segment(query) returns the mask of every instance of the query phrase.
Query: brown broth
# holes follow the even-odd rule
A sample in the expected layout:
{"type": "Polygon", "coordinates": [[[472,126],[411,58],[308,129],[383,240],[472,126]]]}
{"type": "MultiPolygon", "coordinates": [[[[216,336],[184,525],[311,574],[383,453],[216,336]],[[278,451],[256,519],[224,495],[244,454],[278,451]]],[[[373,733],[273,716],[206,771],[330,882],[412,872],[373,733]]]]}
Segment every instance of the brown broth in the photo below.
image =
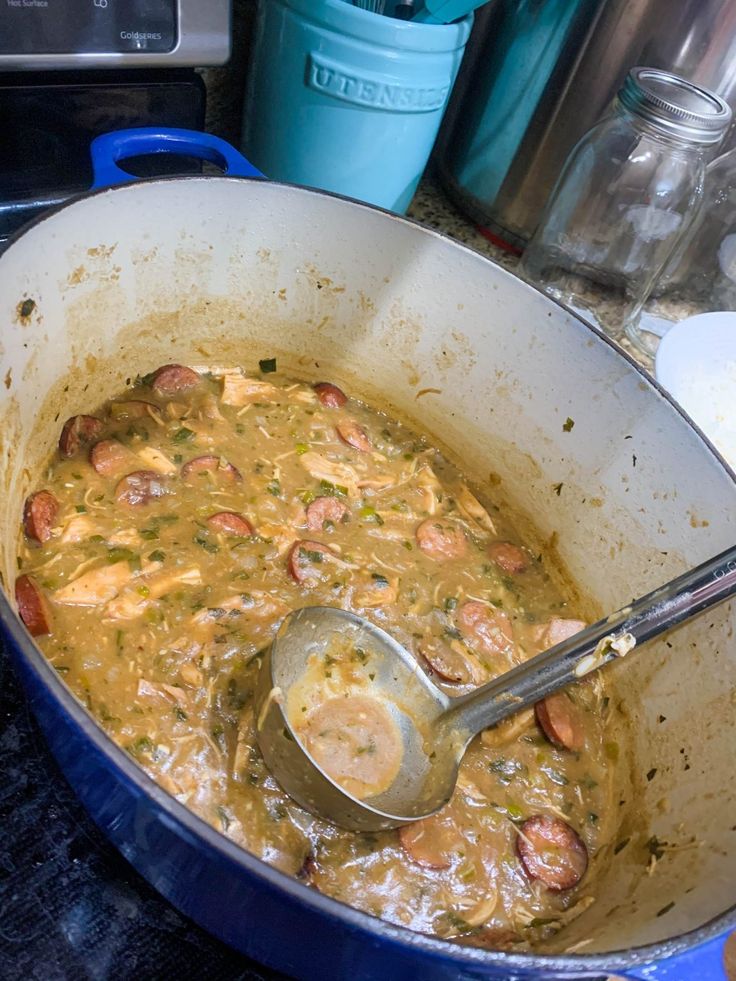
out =
{"type": "Polygon", "coordinates": [[[251,700],[263,651],[286,612],[307,605],[336,605],[368,617],[414,651],[436,682],[452,695],[472,689],[554,642],[553,632],[574,616],[543,558],[524,548],[505,515],[480,488],[481,506],[459,472],[425,441],[376,409],[352,399],[340,407],[323,406],[312,387],[271,373],[251,380],[235,369],[224,378],[204,374],[196,387],[164,398],[144,380],[96,413],[104,425],[93,441],[116,440],[115,452],[104,454],[102,474],[92,468],[87,445],[70,458],[55,455],[43,485],[60,503],[51,538],[42,545],[25,539],[18,565],[41,589],[51,610],[51,633],[37,639],[43,652],[108,733],[168,792],[256,856],[355,907],[423,932],[478,945],[523,950],[547,938],[591,902],[597,853],[613,837],[610,760],[616,747],[606,739],[607,702],[599,678],[569,690],[579,727],[580,748],[573,752],[550,743],[529,710],[475,739],[464,761],[455,795],[441,814],[408,831],[370,835],[347,832],[313,817],[290,800],[269,775],[255,743],[251,700]],[[579,833],[592,862],[578,887],[555,892],[529,876],[516,853],[520,824],[537,813],[561,819],[579,833]],[[140,470],[157,472],[162,495],[136,507],[119,500],[123,475],[140,470]],[[207,520],[220,511],[241,516],[230,531],[212,527],[207,520]],[[186,477],[181,468],[202,456],[213,458],[186,477]],[[500,542],[515,543],[516,550],[497,551],[500,542]]]}

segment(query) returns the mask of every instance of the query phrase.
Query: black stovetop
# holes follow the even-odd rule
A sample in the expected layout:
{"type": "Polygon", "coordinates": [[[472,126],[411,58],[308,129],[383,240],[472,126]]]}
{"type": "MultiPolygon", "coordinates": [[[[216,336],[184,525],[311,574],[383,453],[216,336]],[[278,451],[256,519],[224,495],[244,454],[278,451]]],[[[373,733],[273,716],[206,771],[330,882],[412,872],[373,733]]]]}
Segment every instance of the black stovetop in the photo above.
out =
{"type": "Polygon", "coordinates": [[[5,981],[144,981],[162,978],[189,981],[206,977],[208,981],[274,981],[281,977],[232,952],[188,920],[161,898],[106,840],[85,813],[49,753],[5,654],[0,646],[0,977],[5,981]]]}

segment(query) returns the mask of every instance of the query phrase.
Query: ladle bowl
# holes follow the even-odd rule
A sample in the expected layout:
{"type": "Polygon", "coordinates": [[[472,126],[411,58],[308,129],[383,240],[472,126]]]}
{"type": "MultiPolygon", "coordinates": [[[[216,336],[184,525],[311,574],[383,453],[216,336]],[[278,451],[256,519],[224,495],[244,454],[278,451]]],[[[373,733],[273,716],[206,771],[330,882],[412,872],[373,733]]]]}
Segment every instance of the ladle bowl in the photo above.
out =
{"type": "Polygon", "coordinates": [[[347,610],[329,607],[305,607],[286,616],[263,660],[255,697],[256,736],[267,765],[286,793],[308,810],[351,830],[374,831],[397,827],[434,814],[451,798],[464,752],[474,735],[617,659],[662,632],[733,595],[736,590],[736,548],[731,548],[552,648],[520,664],[470,693],[453,699],[432,683],[412,654],[381,628],[347,610]],[[316,693],[318,700],[330,697],[354,699],[357,714],[367,698],[389,716],[385,726],[401,744],[395,772],[387,786],[374,794],[356,796],[311,753],[303,728],[309,717],[307,703],[316,693]],[[346,684],[331,680],[333,675],[347,668],[346,684]],[[311,689],[323,687],[325,692],[311,690],[296,699],[292,697],[306,685],[311,689]]]}

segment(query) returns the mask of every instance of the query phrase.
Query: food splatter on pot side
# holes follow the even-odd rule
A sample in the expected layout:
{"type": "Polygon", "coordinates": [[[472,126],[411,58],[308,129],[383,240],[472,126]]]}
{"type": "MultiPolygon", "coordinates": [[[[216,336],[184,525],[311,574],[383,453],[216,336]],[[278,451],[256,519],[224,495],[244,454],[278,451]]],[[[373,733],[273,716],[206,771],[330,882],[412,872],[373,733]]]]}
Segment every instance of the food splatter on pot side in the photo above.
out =
{"type": "MultiPolygon", "coordinates": [[[[168,792],[255,855],[345,903],[419,931],[491,948],[526,950],[549,938],[593,902],[597,855],[615,835],[610,764],[616,746],[607,732],[608,702],[600,678],[590,679],[481,734],[467,752],[454,797],[439,815],[397,831],[371,835],[347,832],[311,816],[286,797],[266,770],[255,743],[252,695],[263,651],[286,612],[307,605],[336,605],[372,619],[415,653],[422,667],[451,695],[468,691],[582,628],[543,560],[523,546],[503,511],[469,488],[462,475],[422,438],[327,381],[312,386],[280,376],[271,358],[250,375],[236,367],[209,375],[178,364],[163,366],[91,415],[75,416],[60,427],[59,450],[24,509],[16,598],[21,617],[52,664],[108,733],[168,792]]],[[[315,710],[314,728],[324,732],[325,705],[315,710]]]]}

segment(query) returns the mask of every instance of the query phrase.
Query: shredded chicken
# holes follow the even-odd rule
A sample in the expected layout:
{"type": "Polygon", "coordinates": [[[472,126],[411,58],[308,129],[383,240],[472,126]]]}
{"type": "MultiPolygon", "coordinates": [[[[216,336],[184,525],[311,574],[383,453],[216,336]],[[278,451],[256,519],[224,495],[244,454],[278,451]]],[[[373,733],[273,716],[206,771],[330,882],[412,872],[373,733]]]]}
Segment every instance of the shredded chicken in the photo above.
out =
{"type": "Polygon", "coordinates": [[[76,543],[87,540],[93,535],[98,533],[98,526],[92,517],[86,513],[73,514],[65,524],[62,533],[60,537],[60,541],[65,544],[76,543]]]}
{"type": "Polygon", "coordinates": [[[223,614],[237,611],[247,614],[250,620],[268,620],[285,617],[290,611],[289,606],[281,600],[261,591],[255,591],[251,593],[244,593],[233,596],[213,604],[207,608],[199,611],[193,616],[192,621],[197,624],[220,619],[223,614]]]}
{"type": "Polygon", "coordinates": [[[186,662],[179,667],[179,673],[185,684],[198,689],[203,686],[204,680],[202,673],[192,662],[186,662]]]}
{"type": "Polygon", "coordinates": [[[53,601],[64,605],[81,606],[95,606],[112,600],[135,575],[128,561],[122,561],[111,565],[105,565],[92,569],[64,587],[55,591],[52,596],[53,601]]]}
{"type": "Polygon", "coordinates": [[[357,481],[357,487],[361,489],[368,489],[378,491],[384,490],[395,485],[395,478],[389,475],[384,475],[378,474],[370,477],[362,478],[357,481]]]}
{"type": "Polygon", "coordinates": [[[349,496],[353,497],[357,495],[359,476],[356,470],[348,464],[330,460],[325,456],[311,450],[300,457],[300,463],[314,479],[323,480],[333,485],[345,487],[349,496]]]}
{"type": "Polygon", "coordinates": [[[138,532],[135,528],[125,528],[113,533],[107,537],[107,544],[111,546],[131,548],[139,548],[143,541],[138,532]]]}
{"type": "Polygon", "coordinates": [[[201,418],[219,422],[225,422],[224,418],[219,408],[217,400],[214,396],[208,394],[203,401],[200,413],[201,418]]]}
{"type": "MultiPolygon", "coordinates": [[[[164,572],[153,571],[136,579],[136,589],[126,590],[122,595],[108,603],[105,612],[106,619],[121,620],[133,619],[142,615],[152,602],[167,594],[176,585],[201,585],[202,581],[199,567],[193,566],[164,572]]],[[[160,563],[152,563],[155,570],[160,569],[160,563]]]]}
{"type": "Polygon", "coordinates": [[[356,604],[361,607],[372,608],[389,605],[397,601],[399,592],[399,577],[390,577],[387,582],[382,579],[378,581],[374,579],[362,587],[356,589],[353,597],[356,604]]]}
{"type": "Polygon", "coordinates": [[[534,709],[524,709],[495,726],[483,731],[480,737],[484,745],[495,747],[502,746],[514,741],[525,731],[534,725],[534,709]]]}
{"type": "Polygon", "coordinates": [[[462,514],[476,523],[484,530],[495,534],[496,530],[492,520],[487,511],[463,483],[460,488],[455,497],[458,507],[462,514]]]}
{"type": "Polygon", "coordinates": [[[172,461],[156,448],[147,446],[137,451],[137,455],[144,464],[146,468],[162,474],[172,475],[177,473],[178,468],[172,461]]]}
{"type": "Polygon", "coordinates": [[[221,398],[223,404],[239,407],[258,402],[280,401],[282,394],[281,390],[269,382],[247,377],[239,370],[230,370],[222,373],[223,387],[221,398]]]}

